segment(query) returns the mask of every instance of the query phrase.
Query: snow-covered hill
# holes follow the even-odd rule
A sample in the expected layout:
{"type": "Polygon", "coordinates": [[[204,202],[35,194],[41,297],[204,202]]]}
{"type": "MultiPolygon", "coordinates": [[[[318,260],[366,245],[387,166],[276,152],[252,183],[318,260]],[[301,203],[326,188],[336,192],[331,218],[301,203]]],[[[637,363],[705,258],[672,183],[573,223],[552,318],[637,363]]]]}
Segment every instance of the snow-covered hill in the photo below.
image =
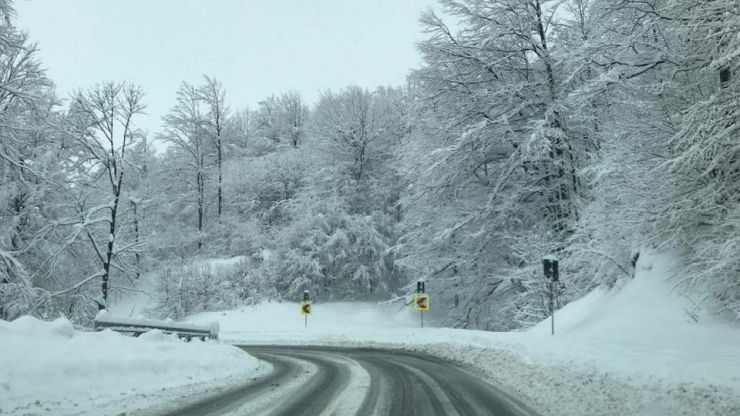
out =
{"type": "MultiPolygon", "coordinates": [[[[555,315],[559,334],[550,343],[564,356],[591,360],[602,368],[627,374],[642,373],[680,381],[705,380],[709,382],[740,386],[740,325],[710,316],[692,317],[693,305],[688,298],[677,296],[665,279],[677,269],[668,256],[646,256],[638,264],[636,277],[622,286],[611,290],[597,289],[581,299],[568,305],[555,315]]],[[[550,331],[549,321],[544,321],[527,332],[527,337],[548,338],[550,331]]]]}

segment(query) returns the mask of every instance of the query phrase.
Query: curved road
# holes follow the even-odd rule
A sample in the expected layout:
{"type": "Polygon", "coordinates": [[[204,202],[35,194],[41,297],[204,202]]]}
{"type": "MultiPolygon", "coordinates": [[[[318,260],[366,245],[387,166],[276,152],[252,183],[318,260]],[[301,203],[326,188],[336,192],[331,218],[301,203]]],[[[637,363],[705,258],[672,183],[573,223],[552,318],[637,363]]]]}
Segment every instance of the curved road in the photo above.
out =
{"type": "Polygon", "coordinates": [[[259,346],[255,347],[242,347],[252,355],[271,364],[274,371],[239,388],[228,391],[174,411],[170,415],[328,415],[349,416],[381,415],[400,416],[459,415],[536,416],[535,412],[515,398],[486,382],[468,368],[430,356],[389,350],[306,347],[259,346]]]}

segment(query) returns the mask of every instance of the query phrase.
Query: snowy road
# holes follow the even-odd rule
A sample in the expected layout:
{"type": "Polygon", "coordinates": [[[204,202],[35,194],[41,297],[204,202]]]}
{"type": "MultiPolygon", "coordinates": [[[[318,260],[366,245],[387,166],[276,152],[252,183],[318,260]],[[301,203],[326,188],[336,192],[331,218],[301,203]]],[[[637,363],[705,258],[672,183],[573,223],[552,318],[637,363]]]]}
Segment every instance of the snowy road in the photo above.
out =
{"type": "Polygon", "coordinates": [[[272,372],[242,387],[173,411],[172,415],[424,415],[469,415],[526,416],[536,415],[526,405],[483,380],[467,368],[429,356],[384,350],[311,347],[244,347],[249,353],[271,364],[273,368],[272,372]]]}

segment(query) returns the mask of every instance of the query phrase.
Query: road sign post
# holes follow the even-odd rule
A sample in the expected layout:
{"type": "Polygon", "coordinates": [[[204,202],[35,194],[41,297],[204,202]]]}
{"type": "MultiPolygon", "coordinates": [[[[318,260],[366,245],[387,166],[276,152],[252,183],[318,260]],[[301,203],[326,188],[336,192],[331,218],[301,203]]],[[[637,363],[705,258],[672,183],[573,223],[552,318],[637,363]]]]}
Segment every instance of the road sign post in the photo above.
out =
{"type": "Polygon", "coordinates": [[[303,300],[301,303],[301,313],[304,317],[304,327],[307,327],[307,322],[308,316],[312,314],[312,303],[311,303],[308,290],[306,290],[303,294],[303,300]]]}
{"type": "Polygon", "coordinates": [[[547,280],[547,286],[549,294],[549,306],[551,314],[551,335],[555,335],[555,307],[554,300],[556,287],[559,280],[559,264],[558,259],[554,256],[550,255],[543,258],[543,266],[544,276],[547,280]]]}
{"type": "Polygon", "coordinates": [[[416,310],[420,311],[420,327],[423,328],[424,326],[424,312],[430,310],[430,296],[425,293],[425,282],[421,281],[417,281],[417,292],[414,299],[415,307],[416,310]]]}

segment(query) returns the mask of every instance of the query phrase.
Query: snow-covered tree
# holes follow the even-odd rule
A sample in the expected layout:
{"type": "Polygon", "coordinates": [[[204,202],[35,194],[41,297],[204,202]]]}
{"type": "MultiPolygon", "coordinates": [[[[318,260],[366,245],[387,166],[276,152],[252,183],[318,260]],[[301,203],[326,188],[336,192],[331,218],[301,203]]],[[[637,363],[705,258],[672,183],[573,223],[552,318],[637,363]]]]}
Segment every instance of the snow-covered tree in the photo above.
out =
{"type": "MultiPolygon", "coordinates": [[[[528,280],[539,268],[539,255],[564,251],[579,219],[584,191],[578,173],[594,144],[583,130],[572,126],[573,111],[567,105],[568,94],[588,80],[587,61],[572,62],[561,46],[575,34],[563,24],[566,19],[557,13],[559,2],[512,0],[492,2],[479,0],[441,1],[444,13],[455,20],[455,31],[437,14],[429,12],[422,17],[426,38],[419,46],[426,64],[412,75],[412,85],[415,107],[413,140],[407,145],[406,168],[416,179],[403,205],[408,207],[405,235],[400,249],[409,272],[421,278],[428,277],[449,263],[456,263],[458,272],[475,282],[471,287],[490,286],[493,290],[477,289],[453,302],[456,319],[469,320],[468,303],[491,303],[505,286],[498,283],[502,276],[520,290],[511,292],[511,296],[538,301],[537,292],[522,284],[525,275],[528,280]],[[524,241],[540,241],[545,244],[520,245],[524,241]],[[488,299],[480,299],[480,290],[488,299]]],[[[439,290],[446,291],[448,279],[440,277],[439,290]]]]}
{"type": "Polygon", "coordinates": [[[215,150],[217,173],[217,215],[220,220],[223,210],[223,191],[222,187],[223,179],[223,168],[225,133],[227,132],[228,118],[228,109],[225,103],[225,92],[221,84],[214,78],[205,77],[205,83],[199,88],[200,98],[205,104],[207,110],[204,116],[205,130],[209,136],[215,150]]]}
{"type": "Polygon", "coordinates": [[[339,199],[329,200],[308,196],[306,200],[295,201],[292,205],[296,218],[292,225],[283,229],[277,235],[280,250],[265,263],[265,271],[275,283],[278,293],[288,298],[295,299],[305,290],[311,290],[315,298],[325,300],[378,298],[389,293],[396,288],[392,266],[388,261],[389,252],[386,238],[379,233],[373,217],[349,214],[339,199]]]}
{"type": "Polygon", "coordinates": [[[206,213],[207,196],[206,192],[209,170],[212,165],[212,156],[214,147],[210,145],[205,113],[206,109],[204,103],[201,99],[201,91],[196,87],[182,82],[177,94],[177,103],[164,118],[165,129],[161,138],[173,145],[169,153],[175,164],[173,168],[176,177],[181,177],[181,182],[173,190],[177,203],[186,205],[195,204],[196,208],[197,240],[197,248],[201,248],[203,244],[203,236],[206,213]]]}
{"type": "Polygon", "coordinates": [[[305,136],[306,124],[309,111],[301,96],[298,92],[292,91],[278,96],[272,95],[259,102],[259,106],[255,116],[257,133],[260,136],[276,143],[286,143],[295,148],[301,143],[305,136]]]}
{"type": "Polygon", "coordinates": [[[101,281],[102,302],[100,306],[104,307],[109,295],[111,274],[115,270],[128,277],[131,269],[126,263],[124,255],[131,246],[120,244],[116,247],[119,226],[119,213],[125,209],[125,200],[126,173],[130,166],[131,147],[142,137],[135,129],[135,118],[144,112],[143,92],[139,87],[122,83],[107,82],[74,94],[70,109],[71,135],[79,147],[80,166],[86,170],[84,179],[93,188],[89,191],[82,190],[78,206],[81,219],[80,225],[101,265],[101,270],[78,283],[82,284],[99,277],[101,281]],[[103,195],[96,205],[88,206],[87,200],[99,192],[103,195]]]}

